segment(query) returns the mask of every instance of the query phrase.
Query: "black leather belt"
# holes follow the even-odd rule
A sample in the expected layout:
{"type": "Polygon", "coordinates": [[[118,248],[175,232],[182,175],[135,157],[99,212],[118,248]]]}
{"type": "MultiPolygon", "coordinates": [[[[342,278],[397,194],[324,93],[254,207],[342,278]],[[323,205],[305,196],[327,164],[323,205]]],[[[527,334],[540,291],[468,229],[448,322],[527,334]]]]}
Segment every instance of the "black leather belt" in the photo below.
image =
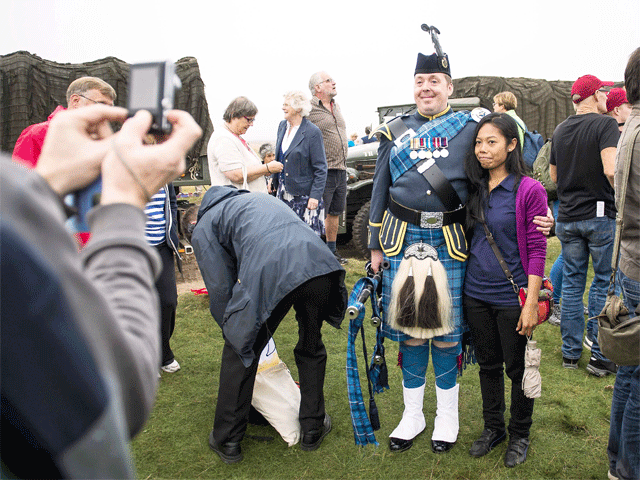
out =
{"type": "Polygon", "coordinates": [[[390,196],[389,211],[400,220],[425,228],[438,228],[455,223],[460,223],[464,226],[466,214],[466,207],[464,206],[454,211],[444,212],[425,212],[412,209],[404,206],[398,203],[390,196]]]}

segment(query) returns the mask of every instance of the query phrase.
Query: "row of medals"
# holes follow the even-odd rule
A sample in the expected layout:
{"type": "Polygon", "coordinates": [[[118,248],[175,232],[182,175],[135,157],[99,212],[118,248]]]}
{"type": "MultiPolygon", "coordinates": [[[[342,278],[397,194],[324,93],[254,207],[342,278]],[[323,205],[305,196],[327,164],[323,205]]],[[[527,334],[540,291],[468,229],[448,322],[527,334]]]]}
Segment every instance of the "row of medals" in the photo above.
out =
{"type": "Polygon", "coordinates": [[[447,149],[448,145],[448,141],[447,137],[435,137],[433,138],[412,138],[410,141],[410,146],[411,150],[410,154],[410,158],[414,160],[418,158],[423,159],[439,158],[441,157],[445,158],[448,157],[449,153],[447,149]]]}

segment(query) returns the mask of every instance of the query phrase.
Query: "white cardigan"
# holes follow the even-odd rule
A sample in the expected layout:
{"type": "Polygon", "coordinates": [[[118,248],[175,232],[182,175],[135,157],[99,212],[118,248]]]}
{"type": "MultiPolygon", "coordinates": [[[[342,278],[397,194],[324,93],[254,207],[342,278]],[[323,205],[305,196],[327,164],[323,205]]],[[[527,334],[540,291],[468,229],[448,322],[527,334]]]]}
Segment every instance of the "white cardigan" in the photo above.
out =
{"type": "MultiPolygon", "coordinates": [[[[243,144],[240,139],[228,130],[224,124],[220,124],[215,129],[210,138],[207,149],[208,160],[211,182],[211,186],[232,185],[240,189],[244,187],[242,183],[235,183],[225,176],[223,172],[238,169],[252,165],[259,165],[262,163],[257,154],[243,144]]],[[[259,177],[251,181],[247,182],[247,189],[253,192],[267,193],[266,181],[264,177],[259,177]]]]}

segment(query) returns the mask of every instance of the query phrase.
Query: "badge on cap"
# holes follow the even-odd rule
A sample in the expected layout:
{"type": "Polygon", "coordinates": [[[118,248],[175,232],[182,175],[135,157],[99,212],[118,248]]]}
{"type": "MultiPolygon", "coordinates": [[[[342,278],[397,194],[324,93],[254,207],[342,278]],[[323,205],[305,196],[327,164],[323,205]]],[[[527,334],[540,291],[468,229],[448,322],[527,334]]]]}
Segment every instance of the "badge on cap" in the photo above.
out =
{"type": "Polygon", "coordinates": [[[483,117],[491,113],[489,110],[483,107],[477,107],[472,110],[470,114],[472,118],[475,122],[479,122],[483,117]]]}

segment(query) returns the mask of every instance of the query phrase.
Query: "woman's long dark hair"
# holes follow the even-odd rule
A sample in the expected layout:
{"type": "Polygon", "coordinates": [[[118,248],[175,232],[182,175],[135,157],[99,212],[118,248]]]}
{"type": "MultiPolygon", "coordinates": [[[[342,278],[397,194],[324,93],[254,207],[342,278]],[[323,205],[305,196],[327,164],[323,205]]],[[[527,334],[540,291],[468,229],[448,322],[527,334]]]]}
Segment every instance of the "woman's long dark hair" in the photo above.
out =
{"type": "Polygon", "coordinates": [[[489,187],[488,189],[489,172],[482,167],[475,154],[475,144],[479,131],[484,125],[489,123],[498,129],[506,139],[507,144],[516,138],[516,146],[512,151],[507,153],[505,165],[507,172],[515,176],[515,193],[522,177],[528,174],[528,169],[523,159],[519,137],[518,127],[514,119],[506,113],[492,113],[482,118],[476,127],[471,145],[465,159],[465,172],[469,181],[468,187],[467,216],[465,230],[470,238],[476,223],[480,220],[484,201],[488,197],[489,187]]]}

